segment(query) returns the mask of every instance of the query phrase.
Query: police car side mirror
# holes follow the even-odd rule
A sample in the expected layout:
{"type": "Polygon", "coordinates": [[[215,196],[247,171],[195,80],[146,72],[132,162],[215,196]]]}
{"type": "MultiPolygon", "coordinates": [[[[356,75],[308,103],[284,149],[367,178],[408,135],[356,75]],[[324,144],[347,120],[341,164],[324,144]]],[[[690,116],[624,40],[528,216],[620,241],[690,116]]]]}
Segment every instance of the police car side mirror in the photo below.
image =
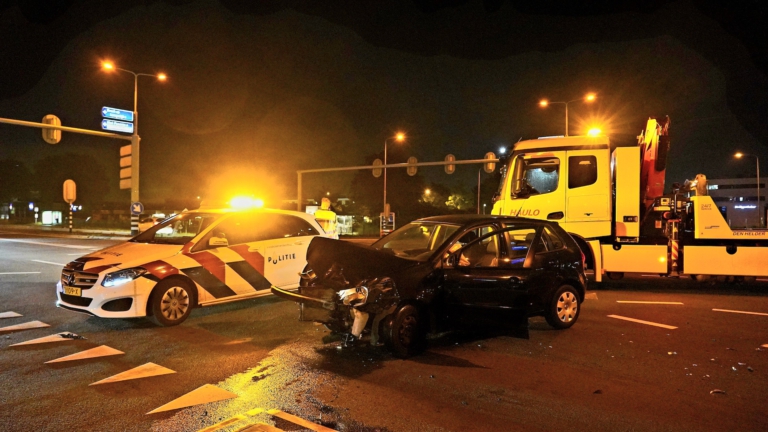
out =
{"type": "Polygon", "coordinates": [[[227,247],[228,245],[228,241],[226,238],[216,237],[211,237],[208,242],[208,246],[211,247],[227,247]]]}

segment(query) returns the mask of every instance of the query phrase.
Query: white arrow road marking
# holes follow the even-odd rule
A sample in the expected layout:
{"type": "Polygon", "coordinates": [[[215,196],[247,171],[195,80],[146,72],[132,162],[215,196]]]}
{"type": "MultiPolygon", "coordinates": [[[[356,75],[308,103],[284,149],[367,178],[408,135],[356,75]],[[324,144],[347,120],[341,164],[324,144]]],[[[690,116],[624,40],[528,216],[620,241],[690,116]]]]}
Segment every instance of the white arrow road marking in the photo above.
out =
{"type": "Polygon", "coordinates": [[[0,313],[0,318],[4,318],[21,317],[22,315],[12,311],[8,311],[10,312],[4,312],[0,313]]]}
{"type": "Polygon", "coordinates": [[[30,261],[41,263],[48,264],[52,265],[61,266],[63,267],[65,264],[53,262],[46,261],[40,260],[32,260],[30,261]]]}
{"type": "Polygon", "coordinates": [[[47,246],[67,248],[74,249],[92,249],[90,250],[97,249],[91,246],[70,245],[44,242],[39,242],[26,240],[12,239],[0,239],[0,241],[12,242],[30,244],[47,246]]]}
{"type": "Polygon", "coordinates": [[[608,315],[608,317],[628,321],[648,325],[655,326],[667,329],[676,329],[677,327],[664,324],[657,323],[626,317],[615,315],[608,315]]]}
{"type": "Polygon", "coordinates": [[[32,321],[26,323],[15,325],[0,328],[0,332],[6,332],[31,329],[49,327],[49,325],[40,321],[32,321]]]}
{"type": "Polygon", "coordinates": [[[128,380],[151,377],[156,376],[177,373],[174,371],[151,362],[145,364],[90,384],[88,385],[91,386],[128,380]]]}
{"type": "Polygon", "coordinates": [[[104,356],[119,355],[125,353],[105,345],[101,345],[101,346],[87,350],[76,353],[68,356],[60,357],[60,358],[45,362],[45,364],[87,359],[95,358],[104,356]]]}
{"type": "Polygon", "coordinates": [[[178,409],[201,404],[209,403],[238,397],[238,395],[209,384],[206,384],[170,402],[147,413],[152,414],[160,412],[178,409]]]}
{"type": "Polygon", "coordinates": [[[732,313],[736,313],[753,315],[768,316],[768,313],[751,312],[747,311],[737,311],[733,310],[717,309],[711,309],[714,311],[725,312],[732,313]]]}
{"type": "Polygon", "coordinates": [[[61,335],[69,334],[75,336],[79,336],[68,332],[61,332],[61,333],[30,340],[10,345],[11,347],[15,346],[19,346],[36,344],[56,342],[71,341],[76,340],[72,337],[65,337],[61,335]]]}

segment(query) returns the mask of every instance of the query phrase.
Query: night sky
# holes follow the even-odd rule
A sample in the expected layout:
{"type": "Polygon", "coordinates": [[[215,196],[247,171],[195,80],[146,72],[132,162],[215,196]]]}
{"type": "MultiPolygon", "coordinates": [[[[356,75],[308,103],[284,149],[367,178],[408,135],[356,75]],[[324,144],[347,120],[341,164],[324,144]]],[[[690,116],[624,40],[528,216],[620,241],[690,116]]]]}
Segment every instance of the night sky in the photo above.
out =
{"type": "MultiPolygon", "coordinates": [[[[57,114],[66,126],[100,130],[100,107],[133,108],[133,76],[100,71],[100,60],[109,58],[119,67],[146,73],[166,72],[170,79],[163,84],[145,76],[139,79],[139,132],[142,138],[142,202],[184,196],[224,197],[237,193],[252,193],[273,198],[295,198],[296,169],[361,165],[383,149],[383,140],[401,129],[409,135],[406,145],[390,145],[390,163],[415,155],[420,161],[440,161],[450,152],[460,159],[477,158],[522,139],[564,133],[563,106],[537,107],[540,97],[556,101],[576,99],[591,91],[599,94],[595,104],[570,104],[571,135],[597,124],[620,141],[630,140],[644,128],[646,117],[670,115],[672,142],[667,182],[682,181],[703,172],[710,178],[754,174],[754,163],[731,158],[736,150],[755,153],[768,164],[768,36],[765,29],[767,7],[763,2],[685,1],[465,1],[459,0],[234,2],[216,0],[116,2],[73,1],[0,1],[0,117],[39,122],[45,114],[57,114]]],[[[128,192],[117,190],[118,147],[125,142],[65,133],[61,143],[54,147],[41,141],[40,130],[0,124],[0,158],[18,158],[30,164],[38,158],[70,152],[96,154],[111,181],[110,200],[128,200],[128,192]]],[[[311,194],[325,188],[344,196],[349,176],[307,176],[305,187],[311,194]]],[[[452,178],[435,168],[422,171],[432,181],[452,185],[476,182],[477,168],[459,168],[452,178]]],[[[63,161],[78,170],[77,161],[63,161]]]]}

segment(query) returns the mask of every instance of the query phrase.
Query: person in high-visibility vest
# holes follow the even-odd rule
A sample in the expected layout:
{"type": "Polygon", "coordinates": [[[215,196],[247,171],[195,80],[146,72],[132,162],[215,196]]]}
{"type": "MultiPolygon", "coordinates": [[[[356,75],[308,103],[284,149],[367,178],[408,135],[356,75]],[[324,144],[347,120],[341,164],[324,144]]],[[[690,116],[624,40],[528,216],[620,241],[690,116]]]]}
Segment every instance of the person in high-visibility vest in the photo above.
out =
{"type": "Polygon", "coordinates": [[[335,232],[336,228],[336,213],[331,210],[331,204],[329,199],[324,197],[321,202],[321,207],[316,211],[314,215],[316,219],[323,229],[326,233],[335,232]]]}

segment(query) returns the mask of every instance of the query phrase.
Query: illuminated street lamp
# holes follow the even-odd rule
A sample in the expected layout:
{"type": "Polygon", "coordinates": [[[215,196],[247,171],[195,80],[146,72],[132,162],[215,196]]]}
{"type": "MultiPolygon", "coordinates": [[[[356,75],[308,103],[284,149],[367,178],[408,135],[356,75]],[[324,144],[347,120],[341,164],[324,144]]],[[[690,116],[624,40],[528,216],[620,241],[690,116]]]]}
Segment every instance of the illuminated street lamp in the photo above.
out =
{"type": "MultiPolygon", "coordinates": [[[[145,76],[154,77],[160,81],[167,81],[167,75],[163,73],[156,74],[138,73],[125,69],[117,67],[111,62],[105,60],[102,64],[102,69],[108,72],[115,71],[120,71],[132,74],[134,77],[134,96],[133,119],[133,134],[131,138],[131,199],[132,203],[139,203],[139,148],[140,138],[138,132],[137,94],[138,82],[138,76],[145,76]]],[[[138,228],[139,216],[131,214],[131,235],[138,235],[139,231],[138,228]]]]}
{"type": "Polygon", "coordinates": [[[387,145],[389,141],[394,140],[398,142],[405,142],[405,134],[399,131],[395,136],[385,139],[384,146],[384,158],[383,177],[384,179],[383,188],[384,210],[383,208],[384,218],[388,218],[389,216],[387,200],[387,167],[386,169],[387,161],[387,145]]]}
{"type": "Polygon", "coordinates": [[[542,108],[546,108],[548,106],[552,104],[561,104],[565,105],[565,137],[569,136],[568,119],[568,104],[575,102],[593,102],[596,98],[596,94],[592,93],[589,93],[582,98],[573,100],[566,102],[552,102],[545,99],[540,101],[539,104],[542,108]]]}
{"type": "Polygon", "coordinates": [[[757,155],[747,154],[742,153],[738,152],[734,154],[735,158],[739,159],[745,156],[750,156],[755,157],[756,161],[757,187],[757,202],[758,222],[758,226],[762,226],[762,212],[760,198],[760,178],[759,163],[759,159],[757,155]]]}

